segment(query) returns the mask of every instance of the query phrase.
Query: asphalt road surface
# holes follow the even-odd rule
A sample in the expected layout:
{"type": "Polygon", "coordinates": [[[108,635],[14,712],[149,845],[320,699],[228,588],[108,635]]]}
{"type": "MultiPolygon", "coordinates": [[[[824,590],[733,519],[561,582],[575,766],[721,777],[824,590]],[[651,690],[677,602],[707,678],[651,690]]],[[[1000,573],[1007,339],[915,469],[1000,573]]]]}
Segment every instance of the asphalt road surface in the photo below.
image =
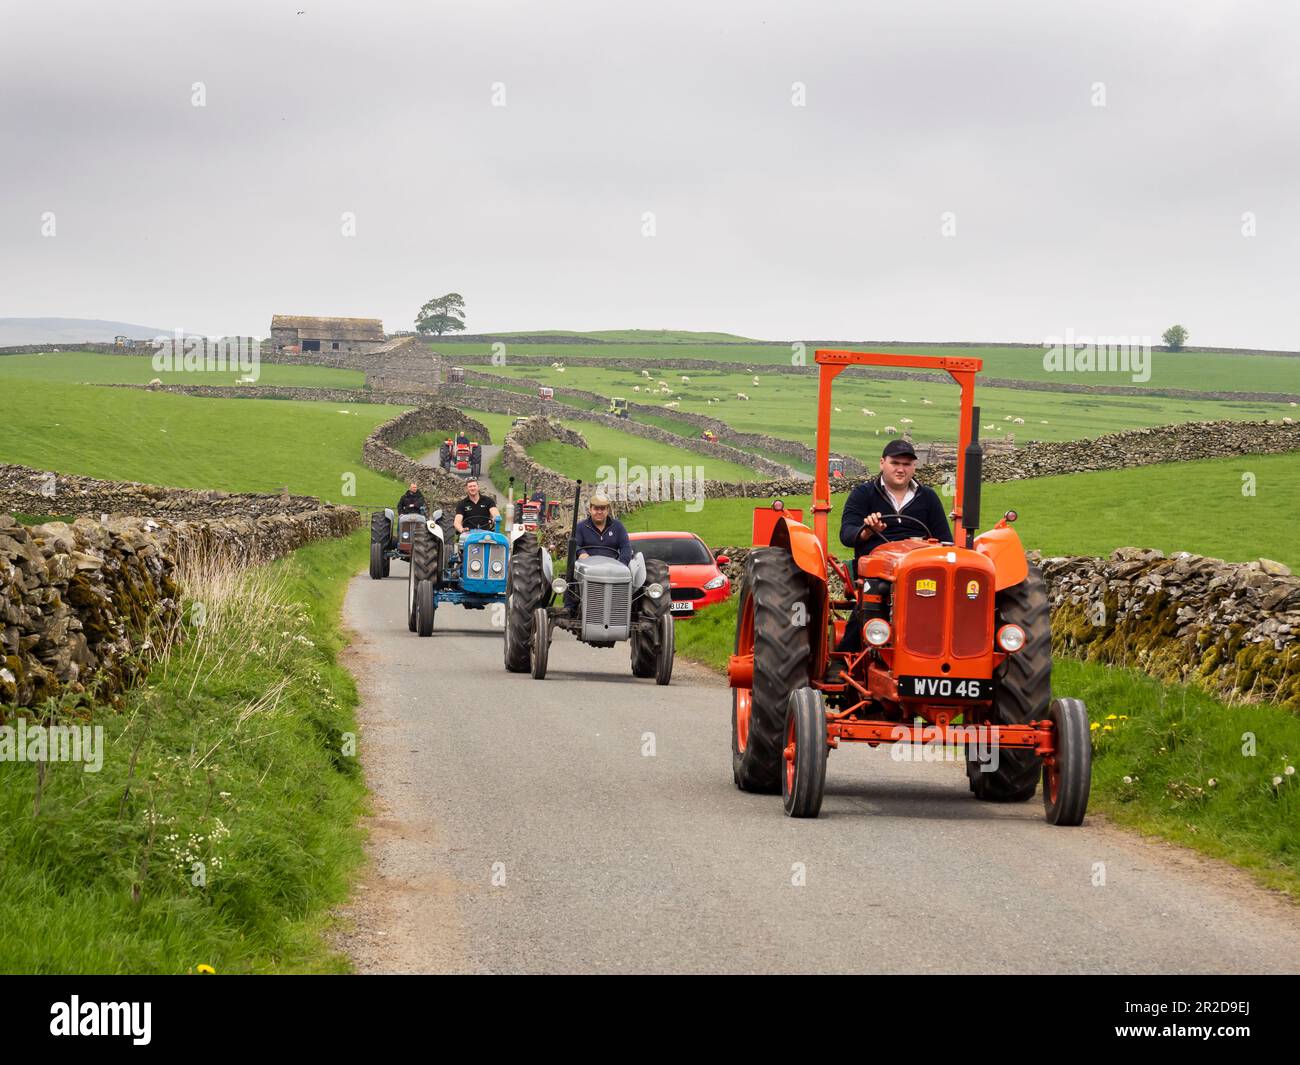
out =
{"type": "Polygon", "coordinates": [[[344,614],[356,637],[349,659],[364,696],[359,750],[376,800],[371,839],[372,870],[346,916],[353,929],[341,941],[361,972],[1065,972],[1092,973],[1295,972],[1300,970],[1300,909],[1250,883],[1244,874],[1170,845],[1144,840],[1095,820],[1074,829],[1046,825],[1039,800],[1016,806],[982,805],[969,796],[962,764],[894,762],[887,750],[852,744],[831,753],[826,800],[819,820],[788,820],[777,797],[742,794],[731,783],[729,692],[718,677],[679,659],[671,687],[632,678],[627,646],[594,650],[557,631],[546,681],[504,672],[501,629],[489,612],[440,607],[434,636],[423,640],[407,631],[404,613],[406,566],[397,563],[385,582],[358,576],[349,590],[344,614]]]}

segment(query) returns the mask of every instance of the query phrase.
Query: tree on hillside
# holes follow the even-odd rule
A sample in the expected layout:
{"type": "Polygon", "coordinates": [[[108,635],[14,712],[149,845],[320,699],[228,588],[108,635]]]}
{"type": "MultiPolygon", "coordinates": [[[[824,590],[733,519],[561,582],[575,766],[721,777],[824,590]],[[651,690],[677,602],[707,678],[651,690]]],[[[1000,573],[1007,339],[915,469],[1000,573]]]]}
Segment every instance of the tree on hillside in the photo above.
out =
{"type": "Polygon", "coordinates": [[[1187,330],[1183,326],[1175,324],[1168,329],[1162,334],[1162,339],[1171,351],[1181,351],[1189,335],[1187,330]]]}
{"type": "Polygon", "coordinates": [[[456,293],[449,293],[441,297],[432,299],[422,306],[415,321],[416,331],[422,334],[434,334],[440,336],[448,332],[462,331],[466,328],[464,320],[464,298],[456,293]]]}

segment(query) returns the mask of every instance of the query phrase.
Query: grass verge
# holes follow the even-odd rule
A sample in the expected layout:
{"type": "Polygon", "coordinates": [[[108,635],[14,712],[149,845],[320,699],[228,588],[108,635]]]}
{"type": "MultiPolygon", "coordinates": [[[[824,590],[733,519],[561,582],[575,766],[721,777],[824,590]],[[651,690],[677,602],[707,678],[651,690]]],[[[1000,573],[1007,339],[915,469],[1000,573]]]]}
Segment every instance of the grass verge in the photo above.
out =
{"type": "Polygon", "coordinates": [[[362,565],[368,534],[362,531],[345,539],[314,544],[273,565],[236,574],[198,559],[187,567],[186,639],[154,666],[147,684],[129,693],[117,709],[46,708],[56,721],[103,727],[103,768],[94,773],[73,762],[0,761],[0,928],[0,971],[30,973],[186,973],[205,963],[219,972],[344,972],[348,964],[322,940],[330,908],[343,900],[363,855],[357,821],[365,797],[361,771],[347,738],[355,734],[355,683],[336,659],[344,644],[338,618],[347,581],[362,565]]]}
{"type": "MultiPolygon", "coordinates": [[[[1300,774],[1293,768],[1300,759],[1300,717],[1270,704],[1227,704],[1192,686],[1161,683],[1140,672],[1058,657],[1053,664],[1053,692],[1085,700],[1093,723],[1094,759],[1090,810],[1137,832],[1170,840],[1248,870],[1262,884],[1300,900],[1300,774]]],[[[733,648],[737,602],[734,598],[676,626],[677,653],[723,672],[733,648]]]]}

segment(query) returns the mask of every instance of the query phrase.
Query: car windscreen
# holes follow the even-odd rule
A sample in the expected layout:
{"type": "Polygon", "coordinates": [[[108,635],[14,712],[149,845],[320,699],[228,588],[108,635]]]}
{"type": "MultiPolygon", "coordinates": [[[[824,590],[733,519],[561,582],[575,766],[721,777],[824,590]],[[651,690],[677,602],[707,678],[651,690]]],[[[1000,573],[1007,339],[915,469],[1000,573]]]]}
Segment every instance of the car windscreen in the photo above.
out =
{"type": "Polygon", "coordinates": [[[642,552],[647,559],[659,559],[671,565],[685,565],[706,564],[713,561],[713,556],[702,542],[694,538],[666,538],[639,538],[632,541],[632,550],[642,552]]]}

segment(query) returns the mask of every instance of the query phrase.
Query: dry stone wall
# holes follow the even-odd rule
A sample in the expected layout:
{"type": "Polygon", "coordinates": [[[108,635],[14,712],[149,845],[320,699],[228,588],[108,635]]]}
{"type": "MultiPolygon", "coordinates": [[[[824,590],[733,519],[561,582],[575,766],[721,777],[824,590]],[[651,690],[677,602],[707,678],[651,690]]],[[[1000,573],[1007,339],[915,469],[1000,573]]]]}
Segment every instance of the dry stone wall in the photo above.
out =
{"type": "Polygon", "coordinates": [[[113,697],[145,673],[152,655],[151,637],[174,626],[180,607],[176,573],[178,557],[189,554],[242,566],[268,562],[316,540],[346,535],[361,525],[356,509],[326,505],[311,497],[198,492],[56,474],[13,465],[0,466],[0,705],[32,706],[56,697],[113,697]],[[80,515],[71,523],[53,521],[27,528],[11,515],[15,513],[80,515]]]}
{"type": "Polygon", "coordinates": [[[444,506],[458,501],[464,494],[464,480],[435,466],[425,465],[405,455],[393,445],[409,437],[431,432],[444,433],[450,436],[463,429],[472,439],[480,443],[489,443],[492,437],[486,426],[454,407],[438,404],[431,404],[404,413],[378,426],[363,444],[363,460],[369,468],[395,477],[405,483],[417,482],[432,506],[444,506]]]}

